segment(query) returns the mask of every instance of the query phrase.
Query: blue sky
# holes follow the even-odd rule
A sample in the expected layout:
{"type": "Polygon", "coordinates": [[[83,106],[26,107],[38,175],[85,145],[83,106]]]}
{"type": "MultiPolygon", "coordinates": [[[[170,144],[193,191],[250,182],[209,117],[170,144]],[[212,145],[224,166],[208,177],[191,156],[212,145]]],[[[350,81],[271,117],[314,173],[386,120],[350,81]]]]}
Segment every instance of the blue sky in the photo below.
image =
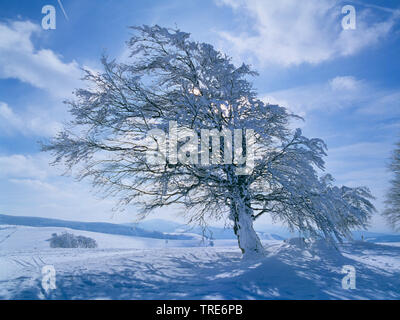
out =
{"type": "MultiPolygon", "coordinates": [[[[266,101],[278,103],[303,116],[306,121],[297,123],[307,136],[323,138],[328,143],[327,171],[333,174],[338,184],[367,185],[376,197],[375,206],[381,211],[390,176],[386,168],[394,142],[400,138],[400,45],[399,32],[400,6],[397,1],[364,1],[304,0],[268,1],[264,0],[142,1],[115,1],[61,0],[69,19],[64,17],[57,0],[21,0],[0,2],[0,212],[6,214],[51,217],[74,220],[120,222],[135,220],[135,208],[129,208],[123,213],[112,212],[113,199],[100,200],[87,183],[77,182],[70,177],[61,176],[62,168],[49,167],[50,155],[41,153],[37,141],[47,139],[55,134],[69,116],[62,101],[71,97],[72,89],[83,86],[80,81],[81,67],[100,69],[99,58],[104,53],[119,59],[126,57],[125,41],[129,39],[130,31],[128,26],[145,24],[179,28],[192,34],[193,39],[210,43],[231,56],[236,63],[243,61],[251,64],[261,74],[253,80],[260,96],[266,101]],[[343,30],[341,8],[348,3],[356,8],[356,30],[343,30]],[[53,5],[56,9],[56,30],[42,30],[41,21],[44,16],[41,12],[44,5],[53,5]]],[[[378,213],[373,219],[371,230],[380,231],[389,230],[378,213]]],[[[170,209],[154,217],[179,220],[170,209]]],[[[259,227],[267,227],[270,222],[267,218],[259,223],[259,227]]]]}

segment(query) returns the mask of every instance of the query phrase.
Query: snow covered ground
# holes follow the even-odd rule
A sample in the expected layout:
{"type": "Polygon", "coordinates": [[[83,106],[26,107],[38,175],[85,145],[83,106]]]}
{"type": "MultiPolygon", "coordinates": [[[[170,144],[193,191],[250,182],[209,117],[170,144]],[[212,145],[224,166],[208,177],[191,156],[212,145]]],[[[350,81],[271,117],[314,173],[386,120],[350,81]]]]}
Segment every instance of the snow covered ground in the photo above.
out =
{"type": "Polygon", "coordinates": [[[315,245],[307,248],[275,240],[263,241],[269,255],[260,261],[242,261],[235,240],[214,240],[214,247],[207,247],[199,240],[170,240],[114,235],[55,227],[33,227],[0,225],[0,299],[7,299],[400,299],[400,247],[394,243],[378,244],[359,242],[342,245],[339,252],[321,245],[315,245]],[[48,240],[52,233],[60,233],[66,230],[74,234],[95,238],[99,245],[98,249],[54,249],[49,247],[48,240]],[[41,286],[43,265],[53,265],[56,271],[56,289],[46,293],[41,286]],[[343,289],[341,283],[344,276],[341,269],[345,265],[355,266],[356,274],[356,289],[343,289]]]}

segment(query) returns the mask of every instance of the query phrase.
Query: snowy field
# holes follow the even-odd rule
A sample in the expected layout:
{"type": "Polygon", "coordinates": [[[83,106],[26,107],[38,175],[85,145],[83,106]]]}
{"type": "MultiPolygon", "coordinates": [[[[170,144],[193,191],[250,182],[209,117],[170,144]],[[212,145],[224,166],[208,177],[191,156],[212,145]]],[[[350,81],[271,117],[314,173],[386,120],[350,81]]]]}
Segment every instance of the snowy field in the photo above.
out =
{"type": "Polygon", "coordinates": [[[213,247],[207,247],[199,240],[166,240],[105,234],[54,227],[33,227],[0,225],[0,299],[7,299],[400,299],[400,244],[376,244],[360,242],[342,245],[339,252],[320,245],[316,245],[306,248],[274,240],[263,241],[269,255],[260,261],[243,261],[235,240],[216,240],[213,247]],[[48,240],[52,233],[60,233],[67,230],[77,235],[89,236],[97,241],[99,247],[95,249],[50,249],[48,240]],[[41,270],[44,265],[53,265],[56,271],[56,288],[46,293],[41,286],[42,277],[41,270]],[[356,289],[343,289],[341,283],[344,276],[341,271],[344,265],[352,265],[356,270],[356,289]]]}

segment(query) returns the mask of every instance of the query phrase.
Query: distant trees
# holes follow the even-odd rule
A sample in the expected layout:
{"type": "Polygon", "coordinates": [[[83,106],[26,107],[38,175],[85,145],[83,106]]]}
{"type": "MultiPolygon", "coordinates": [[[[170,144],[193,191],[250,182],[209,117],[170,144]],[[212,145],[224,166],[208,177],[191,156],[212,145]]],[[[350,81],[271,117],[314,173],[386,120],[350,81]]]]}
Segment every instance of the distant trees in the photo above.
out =
{"type": "Polygon", "coordinates": [[[330,175],[322,175],[326,146],[322,139],[305,137],[299,129],[293,130],[290,125],[292,119],[299,118],[280,106],[266,103],[258,98],[249,78],[258,74],[245,64],[236,67],[226,55],[214,49],[212,45],[191,41],[189,33],[155,26],[133,27],[135,34],[128,43],[131,55],[127,62],[123,63],[103,58],[103,72],[86,71],[87,88],[76,90],[76,100],[68,102],[73,119],[43,150],[52,152],[56,163],[64,163],[69,169],[80,168],[79,178],[90,178],[95,187],[102,187],[107,196],[118,196],[121,205],[134,204],[141,207],[144,216],[155,209],[176,204],[185,208],[187,221],[205,225],[212,219],[230,219],[241,250],[247,256],[263,254],[264,250],[260,240],[253,227],[253,222],[264,214],[286,224],[291,230],[299,230],[310,236],[323,236],[333,241],[351,236],[351,228],[364,228],[375,206],[369,201],[372,197],[367,187],[335,186],[330,175]],[[149,153],[160,161],[150,162],[149,153]]]}
{"type": "Polygon", "coordinates": [[[393,173],[393,177],[391,181],[391,186],[387,195],[385,203],[386,207],[383,214],[388,222],[395,230],[400,231],[400,142],[398,142],[394,151],[393,152],[391,162],[389,168],[393,173]]]}
{"type": "Polygon", "coordinates": [[[96,248],[97,246],[97,242],[93,239],[88,237],[80,236],[76,236],[73,234],[66,232],[65,232],[60,235],[53,233],[51,238],[49,239],[51,248],[96,248]]]}

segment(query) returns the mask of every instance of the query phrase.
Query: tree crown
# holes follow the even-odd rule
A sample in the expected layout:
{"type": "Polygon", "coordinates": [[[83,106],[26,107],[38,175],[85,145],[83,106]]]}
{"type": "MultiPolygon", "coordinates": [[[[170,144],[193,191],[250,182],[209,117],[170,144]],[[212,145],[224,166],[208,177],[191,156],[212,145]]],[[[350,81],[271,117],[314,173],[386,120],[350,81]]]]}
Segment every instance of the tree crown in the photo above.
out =
{"type": "MultiPolygon", "coordinates": [[[[232,213],[232,208],[239,200],[243,202],[254,221],[265,213],[285,223],[292,229],[298,229],[312,235],[321,234],[328,238],[340,238],[350,236],[350,228],[365,227],[374,207],[370,201],[372,196],[366,187],[334,187],[331,175],[319,176],[324,169],[325,143],[320,139],[305,138],[300,129],[290,130],[290,119],[297,117],[282,107],[266,103],[259,99],[248,78],[257,74],[248,65],[234,66],[230,59],[208,44],[191,41],[188,33],[156,26],[132,27],[135,33],[128,43],[131,52],[129,60],[123,63],[103,57],[102,62],[105,71],[98,73],[87,70],[85,77],[91,88],[75,90],[76,99],[68,102],[73,119],[68,127],[42,149],[55,153],[55,163],[64,162],[68,168],[81,165],[80,178],[91,177],[94,185],[103,187],[107,195],[118,196],[123,206],[133,202],[141,207],[143,216],[156,208],[176,204],[184,205],[189,220],[204,224],[209,218],[220,219],[232,213]],[[179,133],[184,134],[184,130],[192,130],[188,137],[196,142],[203,129],[224,131],[248,130],[252,137],[251,142],[245,141],[246,135],[240,132],[241,139],[231,141],[225,136],[219,137],[220,143],[211,146],[207,140],[205,149],[200,152],[215,151],[223,158],[234,148],[239,148],[238,156],[254,152],[252,169],[245,175],[237,175],[234,170],[247,165],[239,162],[223,163],[217,159],[203,167],[196,163],[173,161],[167,156],[171,142],[155,136],[145,138],[151,130],[169,131],[172,122],[177,123],[179,133]],[[166,160],[156,167],[148,162],[148,152],[156,153],[166,160]],[[228,141],[228,148],[224,145],[228,141]]],[[[177,148],[183,148],[189,141],[177,138],[177,148]]],[[[190,144],[191,148],[184,149],[186,154],[194,151],[194,144],[190,144]]]]}

